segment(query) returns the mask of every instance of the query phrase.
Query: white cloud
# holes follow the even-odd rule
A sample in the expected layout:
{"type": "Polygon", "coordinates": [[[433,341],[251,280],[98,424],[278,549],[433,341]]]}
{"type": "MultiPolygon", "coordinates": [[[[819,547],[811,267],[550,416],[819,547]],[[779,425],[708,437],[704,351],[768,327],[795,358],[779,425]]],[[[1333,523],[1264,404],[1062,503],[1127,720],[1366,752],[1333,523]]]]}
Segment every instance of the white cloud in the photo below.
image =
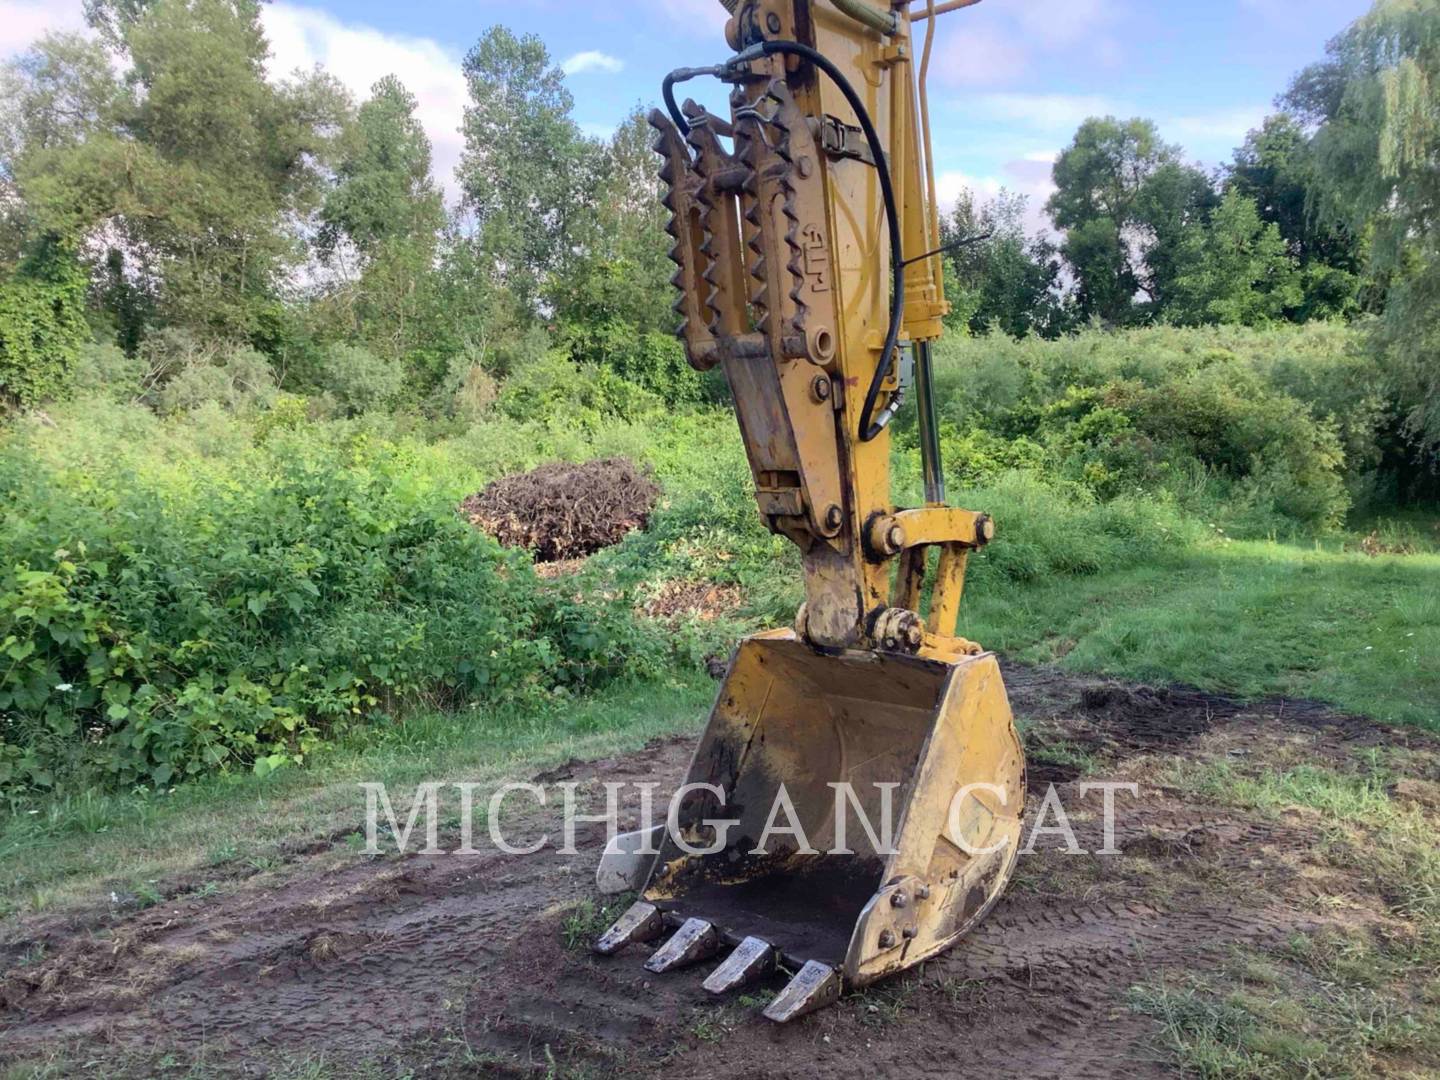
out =
{"type": "Polygon", "coordinates": [[[1002,175],[974,176],[959,170],[940,171],[936,177],[937,196],[942,214],[952,210],[961,194],[968,189],[978,203],[991,201],[1004,191],[1027,198],[1023,224],[1028,235],[1054,231],[1043,207],[1055,188],[1050,176],[1055,154],[1033,153],[1003,164],[1002,175]]]}
{"type": "Polygon", "coordinates": [[[709,37],[715,42],[717,50],[717,60],[726,50],[722,33],[729,16],[719,0],[652,0],[653,4],[677,27],[697,37],[709,37]]]}
{"type": "Polygon", "coordinates": [[[1238,145],[1249,131],[1259,127],[1270,110],[1262,105],[1223,108],[1197,114],[1177,116],[1161,122],[1164,130],[1183,142],[1210,143],[1231,140],[1238,145]]]}
{"type": "Polygon", "coordinates": [[[937,77],[950,84],[993,87],[1010,83],[1044,66],[1073,61],[1074,54],[1083,53],[1089,62],[1113,67],[1121,61],[1121,48],[1109,28],[1118,21],[1117,0],[1021,0],[1001,5],[983,5],[946,18],[937,25],[937,77]]]}
{"type": "Polygon", "coordinates": [[[0,57],[7,57],[23,51],[45,33],[78,30],[84,27],[83,11],[79,0],[62,0],[56,3],[43,0],[0,0],[0,57]]]}
{"type": "Polygon", "coordinates": [[[1083,40],[1096,38],[1099,32],[1117,17],[1110,0],[1026,0],[1009,6],[1027,37],[1049,48],[1064,48],[1083,40]]]}
{"type": "Polygon", "coordinates": [[[959,31],[940,36],[944,31],[937,31],[937,46],[931,76],[951,85],[990,86],[1011,81],[1026,72],[1029,62],[1028,52],[1016,37],[991,26],[962,27],[959,31]]]}
{"type": "Polygon", "coordinates": [[[459,131],[468,97],[458,54],[432,39],[387,33],[360,24],[347,24],[318,9],[282,2],[262,5],[264,29],[271,46],[270,77],[280,78],[299,70],[309,70],[318,64],[341,82],[360,100],[367,98],[374,83],[386,75],[395,75],[417,99],[416,114],[432,143],[432,166],[437,182],[453,187],[453,170],[463,151],[463,138],[459,131]]]}
{"type": "Polygon", "coordinates": [[[560,65],[566,75],[593,73],[615,74],[623,70],[624,64],[622,60],[598,50],[587,50],[575,54],[565,59],[560,65]]]}
{"type": "Polygon", "coordinates": [[[1128,108],[1100,95],[1074,95],[1054,93],[1013,93],[1000,92],[982,94],[966,101],[965,107],[978,117],[987,117],[1025,124],[1034,130],[1069,134],[1089,117],[1128,113],[1128,108]]]}

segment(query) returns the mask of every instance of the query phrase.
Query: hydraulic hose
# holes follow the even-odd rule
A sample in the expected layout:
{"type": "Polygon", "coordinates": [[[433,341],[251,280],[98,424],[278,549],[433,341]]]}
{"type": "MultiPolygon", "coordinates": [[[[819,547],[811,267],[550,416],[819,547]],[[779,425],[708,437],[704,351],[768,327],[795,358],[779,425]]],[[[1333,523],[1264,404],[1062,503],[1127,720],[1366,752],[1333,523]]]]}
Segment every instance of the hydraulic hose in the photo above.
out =
{"type": "Polygon", "coordinates": [[[862,442],[872,441],[883,431],[903,403],[903,389],[898,387],[879,417],[875,418],[875,409],[882,386],[893,365],[904,307],[904,273],[899,216],[892,180],[881,142],[863,102],[840,70],[817,50],[798,42],[786,40],[767,40],[750,46],[736,55],[730,63],[735,66],[763,56],[778,54],[796,55],[812,63],[835,83],[856,115],[874,157],[887,222],[892,272],[892,295],[888,328],[880,359],[866,395],[860,418],[858,434],[862,442]]]}

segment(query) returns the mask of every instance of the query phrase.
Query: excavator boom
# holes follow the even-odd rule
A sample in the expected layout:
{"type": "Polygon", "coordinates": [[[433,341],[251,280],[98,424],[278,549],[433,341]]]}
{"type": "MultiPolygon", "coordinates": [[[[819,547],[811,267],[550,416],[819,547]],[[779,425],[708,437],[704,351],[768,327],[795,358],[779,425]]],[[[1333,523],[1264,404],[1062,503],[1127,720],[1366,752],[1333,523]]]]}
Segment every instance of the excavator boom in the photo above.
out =
{"type": "Polygon", "coordinates": [[[652,113],[673,247],[680,336],[693,367],[724,369],[766,524],[801,551],[806,594],[792,627],[751,636],[738,647],[687,776],[687,797],[653,850],[642,836],[621,837],[601,861],[601,887],[640,889],[641,897],[595,946],[602,954],[671,934],[646,963],[655,973],[724,956],[704,985],[723,993],[781,968],[794,976],[765,1014],[786,1021],[953,945],[996,901],[1014,868],[1023,799],[1023,758],[995,657],[955,634],[967,559],[995,534],[987,515],[945,506],[930,386],[930,347],[942,332],[945,304],[923,81],[937,14],[967,4],[928,4],[923,54],[917,58],[906,3],[881,9],[869,0],[738,0],[725,31],[732,56],[710,67],[679,69],[664,80],[667,110],[652,113]],[[899,509],[890,495],[890,425],[914,384],[925,475],[925,506],[899,509]],[[696,78],[718,79],[730,88],[728,116],[675,100],[675,87],[696,78]]]}

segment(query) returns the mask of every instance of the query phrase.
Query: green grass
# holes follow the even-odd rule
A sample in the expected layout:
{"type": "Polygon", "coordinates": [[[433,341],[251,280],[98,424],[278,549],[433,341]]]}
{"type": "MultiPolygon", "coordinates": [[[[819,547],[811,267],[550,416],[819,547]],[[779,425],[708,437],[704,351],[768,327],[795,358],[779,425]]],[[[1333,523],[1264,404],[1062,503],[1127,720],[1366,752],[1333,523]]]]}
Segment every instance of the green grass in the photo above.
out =
{"type": "Polygon", "coordinates": [[[299,851],[329,844],[345,857],[355,857],[349,841],[362,826],[363,803],[356,786],[361,781],[382,781],[395,790],[426,780],[493,782],[528,778],[536,769],[574,757],[593,758],[632,750],[654,736],[698,730],[715,693],[714,683],[702,674],[685,674],[668,681],[620,684],[584,698],[558,697],[545,704],[509,711],[492,709],[422,715],[388,729],[366,731],[364,743],[340,746],[320,756],[310,768],[282,770],[261,779],[249,774],[216,777],[155,796],[88,794],[54,799],[0,819],[0,916],[97,904],[112,894],[130,906],[149,906],[179,890],[211,894],[223,888],[223,879],[276,870],[299,851]]]}
{"type": "Polygon", "coordinates": [[[1379,720],[1440,729],[1440,555],[1370,556],[1283,543],[1240,542],[1177,552],[1174,557],[1090,576],[1053,577],[1028,585],[986,582],[969,587],[959,632],[1015,658],[1146,681],[1190,683],[1207,690],[1252,698],[1270,695],[1316,698],[1379,720]]]}

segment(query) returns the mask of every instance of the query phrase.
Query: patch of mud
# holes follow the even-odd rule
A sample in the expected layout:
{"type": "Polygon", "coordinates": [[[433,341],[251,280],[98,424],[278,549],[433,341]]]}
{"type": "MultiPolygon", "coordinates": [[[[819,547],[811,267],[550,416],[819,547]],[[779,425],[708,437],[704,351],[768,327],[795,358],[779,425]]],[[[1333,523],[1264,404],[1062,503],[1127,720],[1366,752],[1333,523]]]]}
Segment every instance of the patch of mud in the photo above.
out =
{"type": "MultiPolygon", "coordinates": [[[[1091,853],[1105,845],[1098,792],[1081,797],[1076,781],[1088,777],[1135,779],[1141,795],[1117,797],[1116,856],[1068,855],[1055,837],[1022,859],[1010,888],[986,920],[957,948],[916,970],[781,1029],[759,1018],[756,997],[715,1002],[699,985],[713,963],[661,977],[644,971],[645,946],[605,960],[563,944],[567,917],[594,898],[591,876],[605,836],[598,825],[580,830],[578,854],[361,857],[337,869],[297,872],[217,898],[184,897],[66,934],[54,923],[23,923],[3,944],[9,957],[35,945],[44,925],[44,956],[0,975],[0,1063],[69,1046],[113,1075],[146,1074],[157,1055],[204,1056],[238,1072],[260,1071],[285,1056],[323,1056],[332,1066],[353,1060],[425,1076],[803,1077],[872,1076],[1158,1077],[1172,1075],[1148,1048],[1155,1024],[1126,1007],[1126,990],[1165,969],[1202,970],[1225,964],[1237,946],[1268,948],[1333,925],[1382,924],[1388,915],[1373,881],[1327,862],[1321,825],[1302,809],[1266,817],[1199,803],[1151,779],[1173,763],[1230,760],[1239,748],[1257,760],[1349,761],[1377,732],[1389,745],[1412,746],[1420,771],[1432,768],[1434,741],[1292,701],[1243,706],[1194,691],[1135,688],[1043,670],[1006,666],[1010,698],[1032,741],[1052,749],[1031,765],[1032,792],[1063,784],[1080,845],[1091,853]],[[1085,765],[1056,756],[1061,746],[1085,765]]],[[[596,762],[567,761],[534,777],[537,782],[575,780],[593,794],[601,781],[658,780],[657,803],[682,777],[693,747],[689,738],[657,740],[635,754],[596,762]]],[[[547,810],[526,827],[554,829],[547,810]]]]}

